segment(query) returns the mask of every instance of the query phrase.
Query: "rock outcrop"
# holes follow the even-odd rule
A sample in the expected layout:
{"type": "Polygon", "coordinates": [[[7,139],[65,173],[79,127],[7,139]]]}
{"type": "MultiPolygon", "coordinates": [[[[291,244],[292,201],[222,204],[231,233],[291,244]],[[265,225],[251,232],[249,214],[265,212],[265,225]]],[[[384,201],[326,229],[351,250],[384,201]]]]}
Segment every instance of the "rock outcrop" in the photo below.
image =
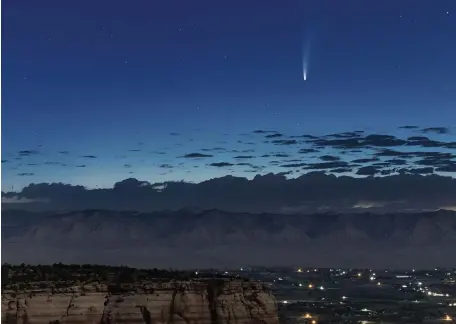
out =
{"type": "Polygon", "coordinates": [[[111,287],[101,284],[92,284],[59,289],[54,286],[44,289],[31,289],[27,291],[17,292],[10,290],[2,290],[2,323],[13,324],[19,323],[26,324],[95,323],[105,324],[124,323],[167,324],[171,323],[188,324],[242,324],[246,323],[261,324],[278,324],[277,304],[272,294],[267,287],[260,283],[235,280],[212,279],[181,282],[147,283],[143,284],[111,287]]]}

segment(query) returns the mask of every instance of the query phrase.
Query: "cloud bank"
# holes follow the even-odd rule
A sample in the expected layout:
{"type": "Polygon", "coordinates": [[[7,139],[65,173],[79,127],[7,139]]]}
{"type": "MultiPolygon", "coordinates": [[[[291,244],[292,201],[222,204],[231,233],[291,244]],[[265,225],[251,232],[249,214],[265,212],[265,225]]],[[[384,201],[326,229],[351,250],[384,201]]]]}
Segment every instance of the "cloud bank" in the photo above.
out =
{"type": "MultiPolygon", "coordinates": [[[[242,177],[226,176],[198,183],[176,182],[152,183],[131,178],[118,182],[111,189],[88,189],[84,187],[58,183],[48,183],[30,184],[19,192],[2,192],[2,208],[7,209],[21,209],[35,211],[71,211],[89,209],[134,210],[144,212],[162,210],[176,210],[184,208],[193,208],[202,210],[215,209],[234,212],[245,212],[256,213],[269,212],[286,214],[301,213],[312,213],[325,211],[344,212],[363,212],[367,210],[373,212],[384,212],[434,210],[456,205],[456,179],[433,174],[425,175],[409,173],[380,177],[371,176],[358,178],[346,176],[338,176],[315,171],[303,175],[297,178],[287,179],[286,173],[257,175],[251,180],[242,177]]],[[[373,174],[367,168],[363,174],[373,174]]],[[[337,161],[321,163],[337,163],[337,161]]]]}

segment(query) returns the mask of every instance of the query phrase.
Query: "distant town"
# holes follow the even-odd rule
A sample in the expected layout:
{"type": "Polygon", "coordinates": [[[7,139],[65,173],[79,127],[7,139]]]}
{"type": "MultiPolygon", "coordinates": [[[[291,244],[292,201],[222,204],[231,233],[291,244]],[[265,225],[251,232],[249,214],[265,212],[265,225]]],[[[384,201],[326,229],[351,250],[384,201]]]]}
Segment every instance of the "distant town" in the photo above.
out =
{"type": "Polygon", "coordinates": [[[278,302],[279,314],[281,323],[309,323],[314,324],[321,323],[426,323],[456,323],[453,319],[456,318],[456,269],[406,270],[391,270],[323,268],[296,268],[256,269],[244,268],[239,270],[229,272],[230,275],[241,275],[256,280],[260,280],[270,285],[278,302]]]}

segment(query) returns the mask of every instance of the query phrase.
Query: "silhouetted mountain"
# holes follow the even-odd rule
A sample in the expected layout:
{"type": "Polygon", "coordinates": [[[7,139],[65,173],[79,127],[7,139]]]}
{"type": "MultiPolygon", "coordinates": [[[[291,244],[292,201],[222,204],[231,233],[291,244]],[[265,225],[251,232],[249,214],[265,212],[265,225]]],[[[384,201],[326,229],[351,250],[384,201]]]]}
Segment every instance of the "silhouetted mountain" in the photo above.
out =
{"type": "Polygon", "coordinates": [[[454,255],[456,248],[456,212],[443,210],[434,212],[383,214],[331,214],[297,215],[230,213],[217,210],[200,211],[193,209],[147,213],[101,210],[90,210],[57,214],[39,213],[11,210],[2,212],[2,262],[48,263],[53,262],[125,264],[133,266],[158,267],[234,267],[246,265],[331,266],[358,267],[415,267],[456,266],[454,255]]]}

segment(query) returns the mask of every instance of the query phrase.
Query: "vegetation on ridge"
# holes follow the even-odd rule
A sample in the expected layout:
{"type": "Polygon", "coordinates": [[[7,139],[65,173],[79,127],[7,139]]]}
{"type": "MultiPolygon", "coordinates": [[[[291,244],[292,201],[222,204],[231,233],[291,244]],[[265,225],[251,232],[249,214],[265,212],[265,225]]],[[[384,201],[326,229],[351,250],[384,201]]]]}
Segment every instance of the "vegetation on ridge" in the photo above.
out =
{"type": "Polygon", "coordinates": [[[229,276],[213,272],[180,271],[171,269],[138,269],[125,266],[112,266],[92,264],[66,264],[58,263],[50,265],[29,265],[25,264],[17,265],[12,265],[5,263],[1,266],[2,274],[2,288],[16,284],[25,286],[30,283],[43,282],[42,288],[46,288],[45,282],[60,282],[65,286],[75,285],[83,283],[96,282],[111,284],[130,284],[147,281],[151,282],[155,281],[160,282],[164,282],[174,280],[183,281],[195,279],[242,279],[238,276],[229,276]]]}

